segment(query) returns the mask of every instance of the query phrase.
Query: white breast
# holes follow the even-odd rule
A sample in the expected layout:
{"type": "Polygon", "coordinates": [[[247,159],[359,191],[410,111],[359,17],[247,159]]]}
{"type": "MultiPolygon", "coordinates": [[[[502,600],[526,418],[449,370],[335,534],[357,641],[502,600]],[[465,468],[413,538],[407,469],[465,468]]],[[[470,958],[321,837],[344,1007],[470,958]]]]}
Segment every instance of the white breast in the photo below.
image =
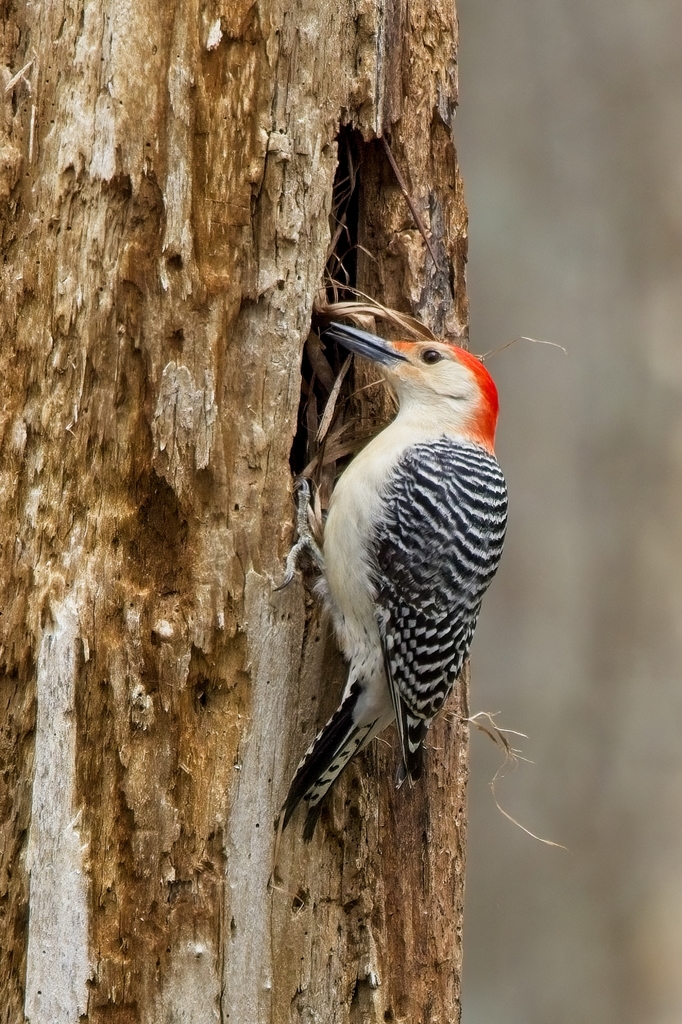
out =
{"type": "Polygon", "coordinates": [[[341,476],[332,495],[324,536],[325,573],[336,631],[345,656],[350,658],[369,642],[374,649],[378,642],[378,629],[375,617],[375,595],[370,578],[369,547],[375,524],[381,519],[388,480],[398,460],[407,447],[433,436],[433,426],[423,424],[423,410],[420,410],[422,422],[418,423],[408,409],[402,407],[396,419],[360,452],[341,476]]]}

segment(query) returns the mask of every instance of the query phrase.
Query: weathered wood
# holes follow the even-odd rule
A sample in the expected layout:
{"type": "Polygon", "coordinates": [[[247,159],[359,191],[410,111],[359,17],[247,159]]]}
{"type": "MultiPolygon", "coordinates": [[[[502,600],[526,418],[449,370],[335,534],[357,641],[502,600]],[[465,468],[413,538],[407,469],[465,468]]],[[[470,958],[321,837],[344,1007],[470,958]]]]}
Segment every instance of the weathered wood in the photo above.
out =
{"type": "Polygon", "coordinates": [[[466,221],[453,146],[456,23],[452,4],[366,0],[125,4],[60,0],[51,4],[4,6],[1,31],[0,224],[1,235],[0,364],[0,759],[0,1004],[4,1022],[127,1022],[457,1021],[465,822],[466,730],[453,714],[435,728],[427,783],[410,792],[394,790],[392,736],[383,737],[346,773],[311,846],[303,846],[295,821],[282,840],[278,888],[268,894],[275,815],[298,757],[338,696],[329,631],[300,582],[273,594],[291,535],[290,449],[297,419],[300,357],[326,258],[339,127],[353,125],[363,145],[359,209],[358,286],[458,337],[467,331],[463,273],[466,221]],[[436,271],[377,139],[385,132],[440,258],[436,271]]]}

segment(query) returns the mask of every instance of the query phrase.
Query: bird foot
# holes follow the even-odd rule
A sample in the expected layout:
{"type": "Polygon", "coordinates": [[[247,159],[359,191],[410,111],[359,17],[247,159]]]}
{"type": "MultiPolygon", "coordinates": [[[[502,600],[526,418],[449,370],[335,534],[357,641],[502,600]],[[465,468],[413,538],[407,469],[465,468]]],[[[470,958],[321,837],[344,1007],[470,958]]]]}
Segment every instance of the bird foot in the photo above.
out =
{"type": "Polygon", "coordinates": [[[275,588],[275,592],[281,591],[290,584],[296,573],[301,555],[306,551],[320,571],[324,571],[324,560],[322,552],[313,538],[309,522],[310,494],[310,485],[306,479],[302,479],[298,483],[296,526],[298,539],[289,552],[287,557],[283,581],[275,588]]]}

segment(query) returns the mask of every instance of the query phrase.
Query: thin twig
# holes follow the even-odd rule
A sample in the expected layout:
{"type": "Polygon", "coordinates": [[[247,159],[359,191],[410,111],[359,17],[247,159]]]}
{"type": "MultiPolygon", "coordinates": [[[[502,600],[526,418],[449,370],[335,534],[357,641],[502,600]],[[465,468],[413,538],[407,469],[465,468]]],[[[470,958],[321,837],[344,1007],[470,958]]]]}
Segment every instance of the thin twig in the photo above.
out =
{"type": "Polygon", "coordinates": [[[36,107],[33,103],[31,109],[29,134],[28,157],[28,163],[32,165],[33,159],[34,144],[35,132],[36,107]]]}
{"type": "Polygon", "coordinates": [[[426,229],[419,213],[408,191],[405,181],[392,153],[390,146],[385,136],[382,136],[382,142],[391,166],[417,226],[421,233],[424,239],[430,254],[437,269],[440,270],[441,268],[430,240],[426,233],[426,229]]]}
{"type": "Polygon", "coordinates": [[[433,332],[423,323],[411,315],[389,308],[357,289],[350,287],[344,289],[365,300],[364,302],[352,301],[329,303],[323,295],[315,301],[314,310],[318,315],[332,319],[340,317],[349,319],[364,329],[368,330],[367,317],[384,320],[405,333],[414,340],[437,340],[433,332]]]}
{"type": "Polygon", "coordinates": [[[5,88],[5,94],[9,93],[14,87],[23,77],[33,64],[35,60],[31,59],[27,64],[11,78],[5,88]]]}
{"type": "Polygon", "coordinates": [[[378,378],[377,380],[373,380],[352,392],[349,397],[351,399],[355,397],[363,392],[375,387],[386,384],[386,378],[378,378]]]}
{"type": "Polygon", "coordinates": [[[334,440],[353,425],[350,421],[329,437],[324,447],[304,468],[299,475],[303,478],[311,479],[318,468],[327,466],[350,454],[353,454],[371,440],[375,436],[376,431],[354,436],[351,441],[343,442],[334,440]]]}
{"type": "Polygon", "coordinates": [[[570,852],[568,848],[562,844],[554,842],[536,835],[524,826],[504,809],[500,804],[495,793],[495,783],[502,770],[502,766],[496,773],[490,784],[493,799],[498,810],[502,814],[509,820],[532,838],[547,846],[562,849],[570,852]]]}
{"type": "Polygon", "coordinates": [[[524,340],[537,344],[545,345],[558,348],[564,352],[564,354],[568,354],[567,349],[563,346],[557,343],[545,340],[532,338],[525,336],[518,336],[496,349],[477,356],[482,363],[490,357],[501,352],[510,347],[519,341],[524,340]]]}
{"type": "Polygon", "coordinates": [[[306,351],[311,365],[317,376],[328,394],[333,390],[335,379],[334,372],[322,349],[319,336],[312,330],[308,336],[306,343],[306,351]]]}
{"type": "Polygon", "coordinates": [[[337,226],[327,250],[325,265],[333,256],[343,273],[348,276],[342,261],[335,252],[339,240],[345,229],[350,241],[350,234],[346,225],[347,213],[356,185],[356,170],[353,164],[352,154],[350,146],[347,142],[348,176],[341,181],[335,188],[335,193],[333,201],[332,217],[336,220],[337,226]],[[347,183],[348,187],[340,195],[338,190],[347,183]],[[344,212],[340,213],[342,207],[344,212]]]}
{"type": "Polygon", "coordinates": [[[495,744],[504,750],[504,762],[497,770],[490,784],[493,799],[499,812],[532,838],[546,845],[570,851],[563,845],[543,838],[533,833],[519,822],[500,805],[495,790],[496,781],[501,777],[505,767],[510,763],[514,768],[519,761],[531,762],[520,754],[520,751],[512,747],[505,734],[527,738],[526,734],[514,730],[502,728],[495,723],[496,713],[480,712],[462,721],[472,725],[489,737],[495,744]],[[481,723],[480,718],[487,719],[488,726],[481,723]]]}
{"type": "Polygon", "coordinates": [[[348,355],[336,379],[323,413],[317,432],[317,441],[321,442],[325,437],[331,424],[340,390],[352,359],[352,355],[348,355]]]}

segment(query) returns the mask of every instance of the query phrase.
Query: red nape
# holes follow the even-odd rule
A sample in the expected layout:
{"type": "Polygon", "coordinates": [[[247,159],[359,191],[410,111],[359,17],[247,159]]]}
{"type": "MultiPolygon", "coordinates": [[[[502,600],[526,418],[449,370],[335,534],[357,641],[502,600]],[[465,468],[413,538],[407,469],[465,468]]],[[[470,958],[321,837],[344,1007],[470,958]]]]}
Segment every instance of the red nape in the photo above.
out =
{"type": "Polygon", "coordinates": [[[482,406],[475,426],[482,442],[488,448],[493,451],[496,428],[499,410],[499,402],[497,389],[493,379],[479,358],[470,352],[454,345],[450,346],[460,362],[472,372],[479,386],[482,397],[482,406]]]}

